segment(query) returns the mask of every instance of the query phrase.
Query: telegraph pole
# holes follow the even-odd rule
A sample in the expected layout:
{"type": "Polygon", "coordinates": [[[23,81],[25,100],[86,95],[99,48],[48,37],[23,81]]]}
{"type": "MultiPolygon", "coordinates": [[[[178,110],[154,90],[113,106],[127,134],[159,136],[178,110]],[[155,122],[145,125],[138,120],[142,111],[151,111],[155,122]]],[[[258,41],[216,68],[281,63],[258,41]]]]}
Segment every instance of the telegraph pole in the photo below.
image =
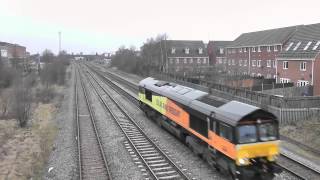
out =
{"type": "Polygon", "coordinates": [[[58,34],[59,38],[59,50],[58,54],[62,53],[61,52],[61,32],[59,30],[58,34]]]}

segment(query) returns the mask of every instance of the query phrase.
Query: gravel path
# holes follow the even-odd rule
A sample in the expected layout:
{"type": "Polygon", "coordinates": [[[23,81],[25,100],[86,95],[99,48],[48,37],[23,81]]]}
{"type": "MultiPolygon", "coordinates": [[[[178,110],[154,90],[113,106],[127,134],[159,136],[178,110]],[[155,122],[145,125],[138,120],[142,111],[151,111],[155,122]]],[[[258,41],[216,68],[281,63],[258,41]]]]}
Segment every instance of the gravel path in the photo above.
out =
{"type": "Polygon", "coordinates": [[[58,134],[54,143],[54,148],[50,156],[44,175],[43,179],[52,179],[56,180],[67,179],[78,179],[77,172],[77,154],[75,134],[76,131],[75,126],[74,114],[73,110],[74,102],[74,76],[75,78],[74,69],[74,65],[70,66],[71,74],[71,79],[65,84],[68,84],[67,88],[64,91],[64,98],[58,113],[55,119],[59,130],[58,134]]]}

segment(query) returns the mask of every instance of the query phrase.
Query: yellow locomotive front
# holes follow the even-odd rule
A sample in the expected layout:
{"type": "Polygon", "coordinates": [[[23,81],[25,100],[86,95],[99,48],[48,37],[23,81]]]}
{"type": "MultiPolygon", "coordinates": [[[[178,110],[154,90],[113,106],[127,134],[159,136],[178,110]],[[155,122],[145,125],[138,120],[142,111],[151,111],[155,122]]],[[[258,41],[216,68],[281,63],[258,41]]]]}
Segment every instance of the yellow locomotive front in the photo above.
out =
{"type": "Polygon", "coordinates": [[[264,120],[258,119],[253,120],[240,121],[235,130],[236,136],[236,169],[235,173],[244,175],[250,177],[261,177],[265,179],[271,179],[275,173],[280,173],[280,169],[275,163],[276,158],[279,154],[279,145],[278,122],[273,119],[264,120]]]}

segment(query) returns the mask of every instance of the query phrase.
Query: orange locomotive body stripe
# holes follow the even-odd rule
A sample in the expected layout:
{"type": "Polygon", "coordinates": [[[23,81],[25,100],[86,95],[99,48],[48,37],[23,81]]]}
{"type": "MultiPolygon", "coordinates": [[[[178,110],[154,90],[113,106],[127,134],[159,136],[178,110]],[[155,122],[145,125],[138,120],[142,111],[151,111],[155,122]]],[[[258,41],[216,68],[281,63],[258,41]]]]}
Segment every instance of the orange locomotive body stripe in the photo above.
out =
{"type": "Polygon", "coordinates": [[[209,136],[210,142],[209,140],[209,145],[213,147],[221,152],[226,155],[233,159],[236,159],[237,155],[236,146],[232,143],[225,139],[219,136],[213,132],[211,131],[208,132],[209,136]]]}

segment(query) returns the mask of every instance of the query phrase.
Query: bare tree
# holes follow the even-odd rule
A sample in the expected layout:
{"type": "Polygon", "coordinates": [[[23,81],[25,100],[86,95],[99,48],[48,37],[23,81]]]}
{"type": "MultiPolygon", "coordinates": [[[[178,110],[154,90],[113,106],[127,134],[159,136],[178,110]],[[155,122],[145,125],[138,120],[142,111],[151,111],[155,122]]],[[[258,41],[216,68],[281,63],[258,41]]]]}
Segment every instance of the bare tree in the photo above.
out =
{"type": "Polygon", "coordinates": [[[11,99],[12,98],[11,91],[9,90],[5,90],[1,92],[0,97],[0,116],[3,117],[7,116],[9,109],[11,102],[12,104],[11,99]]]}
{"type": "Polygon", "coordinates": [[[31,81],[30,77],[26,78],[22,77],[19,77],[16,81],[14,87],[13,86],[14,99],[13,108],[14,114],[16,117],[21,128],[26,126],[30,116],[31,105],[32,101],[32,88],[30,81],[31,81]]]}

